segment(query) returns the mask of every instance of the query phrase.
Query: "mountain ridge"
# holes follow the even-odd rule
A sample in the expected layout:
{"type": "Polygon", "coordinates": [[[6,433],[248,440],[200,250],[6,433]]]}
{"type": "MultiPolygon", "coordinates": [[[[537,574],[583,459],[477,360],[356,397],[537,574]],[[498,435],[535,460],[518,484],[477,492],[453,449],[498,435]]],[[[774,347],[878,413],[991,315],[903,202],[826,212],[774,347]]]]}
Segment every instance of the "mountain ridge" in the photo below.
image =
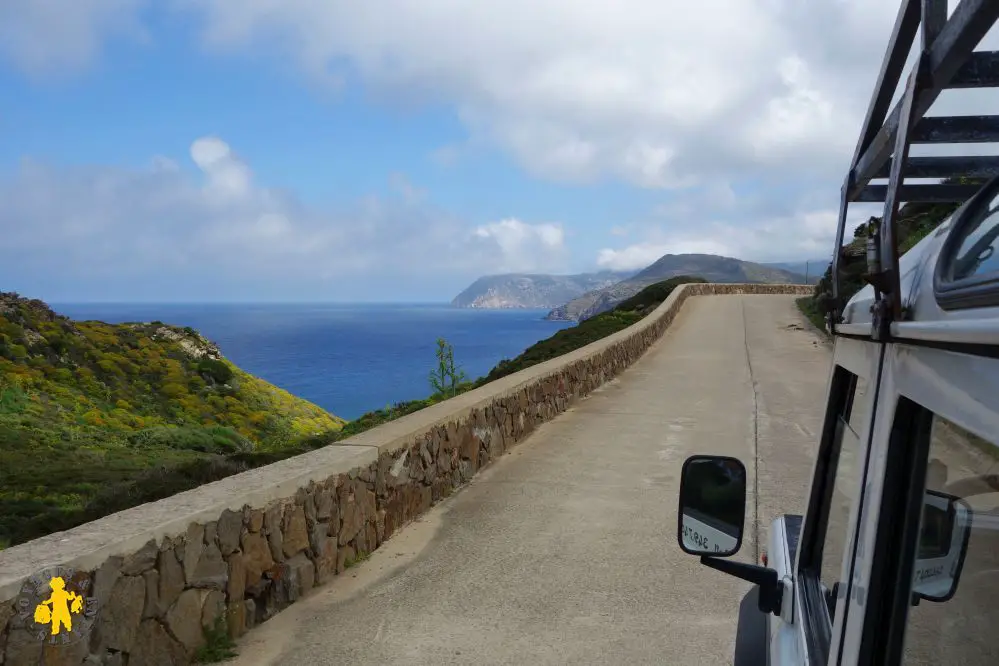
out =
{"type": "Polygon", "coordinates": [[[804,277],[779,268],[718,255],[700,254],[666,254],[632,277],[614,284],[595,289],[552,309],[545,318],[549,320],[580,321],[611,309],[616,305],[654,283],[682,275],[703,278],[709,282],[730,283],[746,282],[751,283],[781,284],[804,283],[804,277]]]}
{"type": "Polygon", "coordinates": [[[450,301],[452,306],[462,308],[512,309],[525,308],[550,309],[594,289],[605,287],[630,277],[635,272],[608,271],[563,275],[532,273],[507,273],[480,277],[450,301]]]}

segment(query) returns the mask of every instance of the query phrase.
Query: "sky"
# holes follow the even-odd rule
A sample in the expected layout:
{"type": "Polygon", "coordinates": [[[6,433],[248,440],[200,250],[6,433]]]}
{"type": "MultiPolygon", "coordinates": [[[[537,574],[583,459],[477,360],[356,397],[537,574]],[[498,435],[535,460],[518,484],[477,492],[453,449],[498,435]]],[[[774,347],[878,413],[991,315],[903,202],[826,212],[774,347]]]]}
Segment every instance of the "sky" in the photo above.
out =
{"type": "MultiPolygon", "coordinates": [[[[510,272],[572,273],[605,269],[638,270],[666,253],[703,252],[756,261],[820,259],[832,253],[838,195],[898,7],[896,0],[477,0],[6,0],[0,3],[0,289],[50,301],[447,301],[480,275],[510,272]]],[[[878,210],[856,210],[856,222],[878,210]]]]}

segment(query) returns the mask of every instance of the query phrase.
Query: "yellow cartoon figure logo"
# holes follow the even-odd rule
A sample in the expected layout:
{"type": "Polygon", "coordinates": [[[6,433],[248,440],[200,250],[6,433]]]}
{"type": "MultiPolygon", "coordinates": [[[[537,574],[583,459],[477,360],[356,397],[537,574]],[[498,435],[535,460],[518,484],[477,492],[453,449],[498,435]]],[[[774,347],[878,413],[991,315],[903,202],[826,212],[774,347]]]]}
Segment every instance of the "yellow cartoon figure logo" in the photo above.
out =
{"type": "Polygon", "coordinates": [[[60,568],[41,572],[25,581],[17,601],[20,624],[34,634],[41,641],[55,645],[72,643],[89,635],[97,614],[96,599],[88,594],[91,578],[85,573],[60,568]]]}
{"type": "Polygon", "coordinates": [[[51,596],[36,606],[34,614],[36,624],[46,624],[51,623],[51,632],[53,636],[59,634],[63,628],[68,632],[72,632],[72,614],[80,614],[83,609],[83,597],[75,592],[65,590],[66,584],[62,577],[57,576],[50,579],[51,596]]]}

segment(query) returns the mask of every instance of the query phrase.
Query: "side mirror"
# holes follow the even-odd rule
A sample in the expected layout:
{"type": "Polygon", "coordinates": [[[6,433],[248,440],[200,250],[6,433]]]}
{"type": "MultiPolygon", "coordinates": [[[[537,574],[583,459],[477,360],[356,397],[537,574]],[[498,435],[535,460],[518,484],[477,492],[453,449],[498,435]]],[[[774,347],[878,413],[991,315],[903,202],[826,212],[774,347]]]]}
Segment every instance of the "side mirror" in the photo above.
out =
{"type": "Polygon", "coordinates": [[[744,465],[739,459],[723,456],[696,455],[687,459],[682,465],[678,523],[678,540],[680,548],[688,554],[726,557],[735,554],[741,547],[745,520],[747,473],[744,465]]]}
{"type": "Polygon", "coordinates": [[[972,526],[973,511],[967,502],[957,497],[936,491],[926,490],[920,527],[918,547],[913,576],[913,603],[923,599],[933,602],[944,602],[950,600],[956,592],[968,545],[972,526]]]}

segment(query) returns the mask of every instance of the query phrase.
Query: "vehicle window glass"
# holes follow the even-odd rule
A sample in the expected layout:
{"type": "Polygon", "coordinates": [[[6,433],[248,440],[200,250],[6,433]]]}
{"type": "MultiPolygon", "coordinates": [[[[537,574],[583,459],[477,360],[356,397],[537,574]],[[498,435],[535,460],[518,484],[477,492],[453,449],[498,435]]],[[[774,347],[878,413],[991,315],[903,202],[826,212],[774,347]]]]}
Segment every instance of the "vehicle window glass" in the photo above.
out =
{"type": "Polygon", "coordinates": [[[968,230],[962,241],[953,264],[953,281],[999,272],[999,257],[994,253],[999,246],[999,197],[995,197],[978,213],[979,218],[968,230]]]}
{"type": "Polygon", "coordinates": [[[953,663],[965,666],[993,665],[999,662],[999,476],[999,447],[938,416],[934,416],[931,434],[925,493],[913,579],[903,650],[903,664],[912,665],[953,663]],[[920,589],[942,600],[929,600],[916,594],[920,589]]]}
{"type": "Polygon", "coordinates": [[[835,600],[840,591],[841,574],[847,547],[850,540],[849,528],[850,512],[858,492],[863,472],[863,448],[861,444],[861,433],[865,432],[867,417],[867,382],[861,377],[854,377],[850,387],[851,395],[837,419],[834,445],[835,475],[828,505],[828,514],[821,553],[820,582],[826,599],[830,622],[834,621],[835,600]]]}

